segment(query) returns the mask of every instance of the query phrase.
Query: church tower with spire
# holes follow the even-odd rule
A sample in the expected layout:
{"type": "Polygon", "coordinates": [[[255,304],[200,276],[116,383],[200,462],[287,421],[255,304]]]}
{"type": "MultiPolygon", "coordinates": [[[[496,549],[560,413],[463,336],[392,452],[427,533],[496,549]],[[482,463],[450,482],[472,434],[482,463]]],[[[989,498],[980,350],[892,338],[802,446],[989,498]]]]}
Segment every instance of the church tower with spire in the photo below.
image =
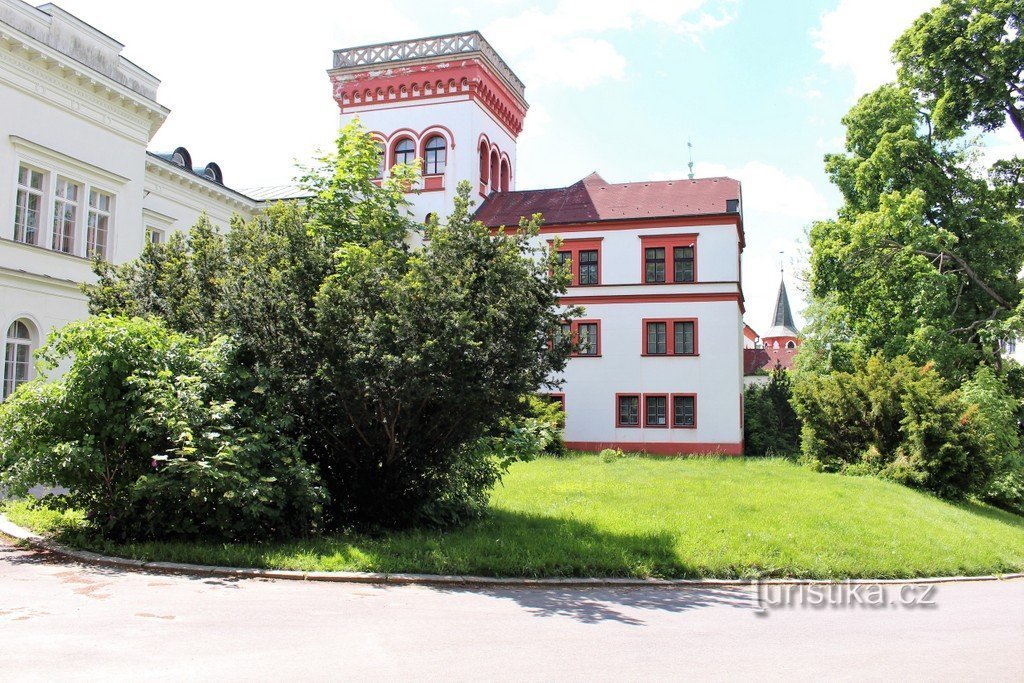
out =
{"type": "Polygon", "coordinates": [[[787,369],[792,366],[795,355],[800,344],[799,331],[795,324],[784,280],[784,274],[780,273],[780,284],[771,328],[762,336],[763,346],[771,360],[765,367],[770,370],[778,364],[787,369]]]}

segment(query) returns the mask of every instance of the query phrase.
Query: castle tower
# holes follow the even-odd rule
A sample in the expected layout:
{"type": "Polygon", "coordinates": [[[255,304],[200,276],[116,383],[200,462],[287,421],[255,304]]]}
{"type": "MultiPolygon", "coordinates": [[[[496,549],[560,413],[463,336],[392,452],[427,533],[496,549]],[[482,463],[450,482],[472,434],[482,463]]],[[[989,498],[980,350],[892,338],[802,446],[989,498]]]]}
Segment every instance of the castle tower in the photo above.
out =
{"type": "Polygon", "coordinates": [[[785,284],[784,277],[780,277],[780,285],[771,328],[762,337],[764,349],[770,357],[772,361],[766,366],[769,370],[779,363],[785,368],[791,367],[797,350],[800,344],[799,333],[796,327],[791,309],[785,284]]]}
{"type": "Polygon", "coordinates": [[[528,105],[524,97],[524,85],[478,31],[426,38],[335,50],[333,68],[328,72],[343,125],[356,115],[374,135],[383,150],[382,177],[393,164],[420,158],[423,163],[423,181],[412,198],[414,214],[422,220],[430,213],[449,214],[458,182],[470,180],[478,203],[491,193],[514,190],[516,175],[516,139],[521,131],[528,105]]]}

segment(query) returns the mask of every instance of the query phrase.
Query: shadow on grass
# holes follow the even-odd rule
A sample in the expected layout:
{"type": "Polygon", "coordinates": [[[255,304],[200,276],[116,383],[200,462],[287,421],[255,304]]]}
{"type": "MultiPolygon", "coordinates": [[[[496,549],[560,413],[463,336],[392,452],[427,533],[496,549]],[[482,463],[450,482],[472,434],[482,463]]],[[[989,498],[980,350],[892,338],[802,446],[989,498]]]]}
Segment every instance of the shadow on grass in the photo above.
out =
{"type": "Polygon", "coordinates": [[[990,505],[972,501],[965,501],[961,502],[953,503],[958,508],[972,514],[999,522],[1018,529],[1024,529],[1024,516],[1018,515],[995,507],[990,505]]]}

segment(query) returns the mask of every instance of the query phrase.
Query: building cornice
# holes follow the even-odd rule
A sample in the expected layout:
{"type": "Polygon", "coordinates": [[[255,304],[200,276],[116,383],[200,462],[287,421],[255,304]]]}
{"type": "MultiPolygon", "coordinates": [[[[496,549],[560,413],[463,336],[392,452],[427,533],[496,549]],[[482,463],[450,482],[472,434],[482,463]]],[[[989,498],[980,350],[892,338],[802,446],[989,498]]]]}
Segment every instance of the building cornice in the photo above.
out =
{"type": "Polygon", "coordinates": [[[234,210],[244,210],[251,213],[257,210],[259,203],[255,200],[212,181],[201,177],[166,160],[150,152],[147,152],[146,163],[146,173],[174,183],[178,187],[186,189],[190,192],[216,198],[224,204],[234,210]]]}
{"type": "Polygon", "coordinates": [[[117,116],[127,120],[134,127],[145,127],[147,143],[169,115],[169,109],[121,84],[90,67],[46,45],[5,23],[0,22],[0,61],[20,70],[29,77],[28,83],[13,83],[30,94],[55,102],[77,114],[83,114],[83,108],[77,100],[84,101],[103,111],[103,116],[89,117],[118,132],[125,132],[112,125],[111,116],[117,116]],[[66,99],[47,92],[46,84],[71,96],[66,99]]]}
{"type": "Polygon", "coordinates": [[[129,183],[130,179],[76,158],[61,153],[16,135],[10,135],[9,139],[13,147],[20,152],[27,152],[33,157],[76,169],[85,175],[101,179],[112,185],[123,185],[129,183]]]}

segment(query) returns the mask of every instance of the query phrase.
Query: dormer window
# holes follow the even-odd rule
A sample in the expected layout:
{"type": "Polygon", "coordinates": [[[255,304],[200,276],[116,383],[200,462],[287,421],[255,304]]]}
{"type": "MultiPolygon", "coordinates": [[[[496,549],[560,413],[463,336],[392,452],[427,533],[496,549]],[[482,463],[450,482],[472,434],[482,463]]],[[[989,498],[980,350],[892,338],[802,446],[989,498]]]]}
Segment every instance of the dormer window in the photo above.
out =
{"type": "Polygon", "coordinates": [[[185,166],[185,161],[183,155],[179,152],[175,152],[172,156],[171,161],[177,165],[183,167],[185,166]]]}
{"type": "Polygon", "coordinates": [[[415,157],[415,145],[411,139],[406,138],[398,142],[394,150],[393,165],[404,164],[411,164],[415,157]]]}
{"type": "Polygon", "coordinates": [[[224,183],[222,173],[219,167],[216,163],[211,162],[203,169],[202,176],[211,181],[220,184],[224,183]]]}
{"type": "Polygon", "coordinates": [[[186,148],[182,147],[177,147],[171,155],[171,162],[180,167],[190,170],[193,168],[191,156],[186,148]]]}
{"type": "Polygon", "coordinates": [[[446,142],[442,136],[437,135],[430,138],[427,142],[425,148],[425,167],[424,172],[428,175],[437,175],[445,173],[446,163],[446,142]]]}

